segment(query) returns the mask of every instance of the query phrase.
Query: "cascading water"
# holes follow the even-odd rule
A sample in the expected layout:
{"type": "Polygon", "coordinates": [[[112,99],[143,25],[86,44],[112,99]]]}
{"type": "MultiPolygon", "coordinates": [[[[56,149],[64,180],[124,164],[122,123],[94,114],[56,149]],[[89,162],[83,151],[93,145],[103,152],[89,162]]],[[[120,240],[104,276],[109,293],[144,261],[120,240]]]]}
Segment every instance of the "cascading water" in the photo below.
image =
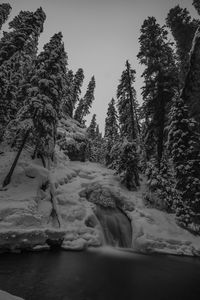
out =
{"type": "Polygon", "coordinates": [[[105,207],[102,206],[97,204],[96,215],[101,225],[104,236],[104,241],[106,245],[117,247],[129,248],[131,247],[132,239],[132,234],[131,225],[129,220],[126,215],[117,208],[105,207]]]}

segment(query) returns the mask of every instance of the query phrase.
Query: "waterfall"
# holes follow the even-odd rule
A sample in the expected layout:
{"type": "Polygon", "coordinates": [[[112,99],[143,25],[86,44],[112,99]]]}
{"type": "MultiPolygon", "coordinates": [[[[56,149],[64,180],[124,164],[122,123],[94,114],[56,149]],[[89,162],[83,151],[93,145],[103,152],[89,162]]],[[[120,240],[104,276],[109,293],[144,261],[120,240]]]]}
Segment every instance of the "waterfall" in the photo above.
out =
{"type": "Polygon", "coordinates": [[[97,206],[96,215],[101,225],[104,236],[104,241],[106,245],[110,245],[116,247],[130,248],[131,246],[132,238],[132,234],[131,225],[129,220],[126,215],[117,208],[105,207],[98,205],[97,206]]]}

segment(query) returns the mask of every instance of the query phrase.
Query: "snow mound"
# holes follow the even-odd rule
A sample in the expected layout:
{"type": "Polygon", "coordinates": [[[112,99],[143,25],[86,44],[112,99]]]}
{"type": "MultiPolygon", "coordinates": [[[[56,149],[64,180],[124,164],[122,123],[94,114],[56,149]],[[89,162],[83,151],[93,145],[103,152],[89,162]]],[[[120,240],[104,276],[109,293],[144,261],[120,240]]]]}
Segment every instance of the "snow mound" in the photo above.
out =
{"type": "Polygon", "coordinates": [[[148,253],[163,253],[179,255],[198,256],[200,255],[200,237],[192,235],[192,234],[178,226],[175,221],[175,216],[172,214],[168,214],[158,210],[154,209],[137,209],[133,212],[129,213],[132,221],[133,237],[133,248],[137,251],[148,253]]]}

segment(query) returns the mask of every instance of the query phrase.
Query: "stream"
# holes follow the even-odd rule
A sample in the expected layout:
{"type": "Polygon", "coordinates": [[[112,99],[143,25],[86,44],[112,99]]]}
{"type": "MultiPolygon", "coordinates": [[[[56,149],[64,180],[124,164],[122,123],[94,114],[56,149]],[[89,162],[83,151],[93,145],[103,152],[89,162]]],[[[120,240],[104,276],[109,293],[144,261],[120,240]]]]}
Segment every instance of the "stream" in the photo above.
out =
{"type": "Polygon", "coordinates": [[[187,258],[171,256],[147,255],[143,255],[109,247],[78,252],[68,251],[61,251],[25,252],[21,254],[12,254],[6,253],[0,255],[0,289],[4,290],[28,300],[141,300],[145,299],[152,300],[190,300],[199,299],[200,295],[200,260],[196,258],[187,258]]]}

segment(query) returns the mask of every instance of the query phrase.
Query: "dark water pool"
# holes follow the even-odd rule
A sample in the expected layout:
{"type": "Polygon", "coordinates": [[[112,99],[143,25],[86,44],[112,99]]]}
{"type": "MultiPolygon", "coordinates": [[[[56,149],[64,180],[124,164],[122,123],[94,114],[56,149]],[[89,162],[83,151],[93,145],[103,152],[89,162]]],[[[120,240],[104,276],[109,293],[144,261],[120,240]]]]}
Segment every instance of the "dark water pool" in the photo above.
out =
{"type": "Polygon", "coordinates": [[[22,254],[0,254],[0,289],[4,290],[28,300],[141,300],[145,299],[150,300],[182,300],[187,299],[189,300],[200,299],[200,259],[160,256],[148,256],[119,251],[103,250],[102,251],[70,252],[63,251],[57,252],[24,253],[22,254]]]}

